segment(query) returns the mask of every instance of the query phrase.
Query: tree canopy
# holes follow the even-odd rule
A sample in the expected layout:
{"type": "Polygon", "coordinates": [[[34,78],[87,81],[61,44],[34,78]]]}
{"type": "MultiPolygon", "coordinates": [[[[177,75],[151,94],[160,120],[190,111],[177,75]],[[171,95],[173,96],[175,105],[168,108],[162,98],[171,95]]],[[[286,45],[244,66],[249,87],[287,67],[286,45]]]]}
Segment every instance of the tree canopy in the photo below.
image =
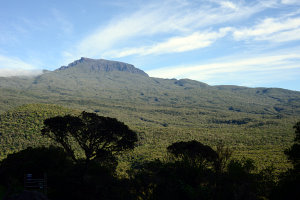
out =
{"type": "Polygon", "coordinates": [[[59,116],[47,119],[44,122],[44,127],[42,130],[42,134],[51,138],[60,144],[72,158],[74,161],[78,161],[74,150],[79,146],[84,153],[86,162],[87,161],[95,159],[100,159],[112,157],[116,153],[124,150],[133,149],[136,141],[137,143],[137,134],[131,130],[123,123],[114,118],[99,116],[94,113],[83,112],[78,116],[73,116],[69,115],[63,116],[59,116]]]}
{"type": "Polygon", "coordinates": [[[213,161],[217,158],[217,153],[209,146],[203,144],[197,141],[193,140],[194,141],[182,142],[178,142],[174,143],[167,148],[168,152],[172,153],[175,157],[182,158],[189,158],[194,159],[198,158],[202,160],[213,161]]]}

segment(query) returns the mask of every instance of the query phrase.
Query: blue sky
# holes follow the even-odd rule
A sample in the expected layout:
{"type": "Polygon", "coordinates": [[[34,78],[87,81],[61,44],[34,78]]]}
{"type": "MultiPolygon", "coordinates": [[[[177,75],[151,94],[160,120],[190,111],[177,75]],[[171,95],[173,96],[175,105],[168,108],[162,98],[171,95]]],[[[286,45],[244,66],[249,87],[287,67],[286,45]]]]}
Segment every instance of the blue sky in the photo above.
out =
{"type": "Polygon", "coordinates": [[[246,0],[157,0],[125,0],[103,1],[81,0],[64,1],[58,0],[0,0],[0,76],[33,75],[41,73],[42,69],[53,70],[83,57],[108,59],[130,63],[143,70],[151,76],[165,78],[188,78],[204,82],[213,85],[240,85],[252,87],[277,87],[300,91],[300,0],[268,0],[264,1],[246,0]]]}

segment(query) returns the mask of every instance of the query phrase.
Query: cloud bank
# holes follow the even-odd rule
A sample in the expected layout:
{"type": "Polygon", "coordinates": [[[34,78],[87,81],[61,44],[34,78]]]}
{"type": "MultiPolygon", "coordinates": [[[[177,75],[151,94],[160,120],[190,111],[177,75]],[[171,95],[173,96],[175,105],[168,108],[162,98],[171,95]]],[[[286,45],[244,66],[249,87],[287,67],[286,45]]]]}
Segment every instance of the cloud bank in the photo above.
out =
{"type": "Polygon", "coordinates": [[[0,55],[0,77],[20,76],[36,76],[42,74],[42,70],[30,64],[23,61],[18,58],[13,58],[0,55]]]}

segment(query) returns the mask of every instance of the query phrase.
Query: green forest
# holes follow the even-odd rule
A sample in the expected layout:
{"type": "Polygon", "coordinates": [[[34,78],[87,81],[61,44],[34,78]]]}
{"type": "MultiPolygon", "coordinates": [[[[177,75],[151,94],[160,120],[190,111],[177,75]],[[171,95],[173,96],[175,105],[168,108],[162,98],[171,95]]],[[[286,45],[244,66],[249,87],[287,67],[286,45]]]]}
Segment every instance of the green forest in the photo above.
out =
{"type": "Polygon", "coordinates": [[[9,112],[1,116],[2,124],[7,125],[1,127],[1,144],[5,144],[3,149],[7,149],[5,157],[0,163],[0,184],[1,198],[8,199],[21,199],[31,195],[35,198],[66,199],[291,199],[299,195],[299,173],[300,121],[293,125],[294,139],[291,145],[282,152],[290,164],[288,170],[277,172],[273,163],[258,169],[254,160],[246,157],[240,158],[233,156],[235,150],[221,142],[215,145],[207,145],[197,140],[179,141],[169,144],[161,156],[144,159],[138,156],[139,146],[143,146],[140,141],[142,136],[123,123],[114,118],[100,116],[95,113],[73,111],[59,106],[47,105],[29,105],[18,108],[18,112],[9,112]],[[43,187],[28,189],[24,183],[24,175],[29,173],[36,174],[47,174],[47,188],[46,193],[43,187]],[[18,124],[12,124],[9,129],[9,123],[2,122],[4,115],[8,119],[15,119],[23,128],[11,130],[18,124]],[[23,130],[23,135],[18,134],[4,138],[2,132],[10,130],[14,132],[23,130]],[[128,169],[124,172],[124,162],[128,169]],[[29,123],[37,125],[27,127],[29,123]],[[14,140],[13,146],[8,145],[14,140]],[[29,109],[33,112],[26,113],[29,109]]]}
{"type": "MultiPolygon", "coordinates": [[[[152,108],[155,110],[148,110],[144,113],[140,113],[139,119],[129,118],[127,111],[113,110],[109,113],[102,111],[100,107],[95,113],[105,116],[116,118],[126,124],[138,134],[139,140],[135,149],[120,157],[120,173],[125,172],[128,165],[133,160],[150,160],[164,157],[166,153],[166,148],[174,142],[196,140],[210,146],[215,147],[221,142],[233,150],[233,157],[239,159],[246,157],[254,160],[258,169],[262,169],[272,163],[278,172],[287,170],[291,166],[282,152],[287,148],[292,144],[294,133],[292,126],[297,122],[296,119],[259,119],[255,120],[250,118],[240,118],[236,116],[234,120],[229,117],[212,120],[213,116],[208,113],[197,114],[197,119],[192,119],[187,110],[179,109],[169,109],[171,110],[152,108]],[[191,122],[181,121],[182,117],[188,120],[195,120],[191,122]]],[[[81,111],[56,105],[46,104],[27,104],[10,110],[0,115],[0,125],[1,159],[5,158],[8,154],[22,150],[28,147],[37,147],[41,145],[49,146],[51,142],[48,138],[44,138],[40,134],[45,119],[59,115],[73,114],[74,116],[81,111]]]]}

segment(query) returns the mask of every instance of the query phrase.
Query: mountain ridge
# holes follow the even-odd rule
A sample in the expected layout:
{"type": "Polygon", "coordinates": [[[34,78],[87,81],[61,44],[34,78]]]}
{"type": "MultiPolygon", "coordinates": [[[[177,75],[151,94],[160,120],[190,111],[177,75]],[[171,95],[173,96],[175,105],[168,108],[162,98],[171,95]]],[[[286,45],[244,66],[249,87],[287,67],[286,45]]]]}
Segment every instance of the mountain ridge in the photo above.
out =
{"type": "Polygon", "coordinates": [[[117,61],[113,61],[102,59],[94,59],[83,57],[82,56],[79,60],[75,60],[75,61],[66,66],[63,66],[55,70],[56,71],[68,70],[68,69],[76,67],[81,68],[86,68],[90,70],[90,72],[98,72],[105,71],[103,72],[120,71],[127,72],[135,74],[138,74],[149,77],[149,75],[142,70],[138,69],[139,68],[134,67],[134,65],[122,62],[117,61]]]}
{"type": "Polygon", "coordinates": [[[61,103],[63,99],[73,102],[83,102],[83,100],[87,100],[91,102],[121,102],[121,103],[146,105],[151,104],[158,106],[182,106],[193,108],[198,106],[202,107],[213,108],[219,110],[232,110],[244,112],[259,113],[268,113],[287,114],[291,112],[300,114],[300,92],[277,88],[252,88],[240,86],[211,86],[203,82],[187,79],[166,79],[149,77],[146,73],[130,64],[120,62],[101,59],[92,59],[83,57],[71,63],[67,66],[63,66],[57,69],[35,77],[18,77],[0,78],[0,112],[6,111],[5,107],[8,107],[6,102],[10,102],[9,107],[17,106],[22,104],[18,98],[23,99],[24,102],[41,103],[61,103]]]}

